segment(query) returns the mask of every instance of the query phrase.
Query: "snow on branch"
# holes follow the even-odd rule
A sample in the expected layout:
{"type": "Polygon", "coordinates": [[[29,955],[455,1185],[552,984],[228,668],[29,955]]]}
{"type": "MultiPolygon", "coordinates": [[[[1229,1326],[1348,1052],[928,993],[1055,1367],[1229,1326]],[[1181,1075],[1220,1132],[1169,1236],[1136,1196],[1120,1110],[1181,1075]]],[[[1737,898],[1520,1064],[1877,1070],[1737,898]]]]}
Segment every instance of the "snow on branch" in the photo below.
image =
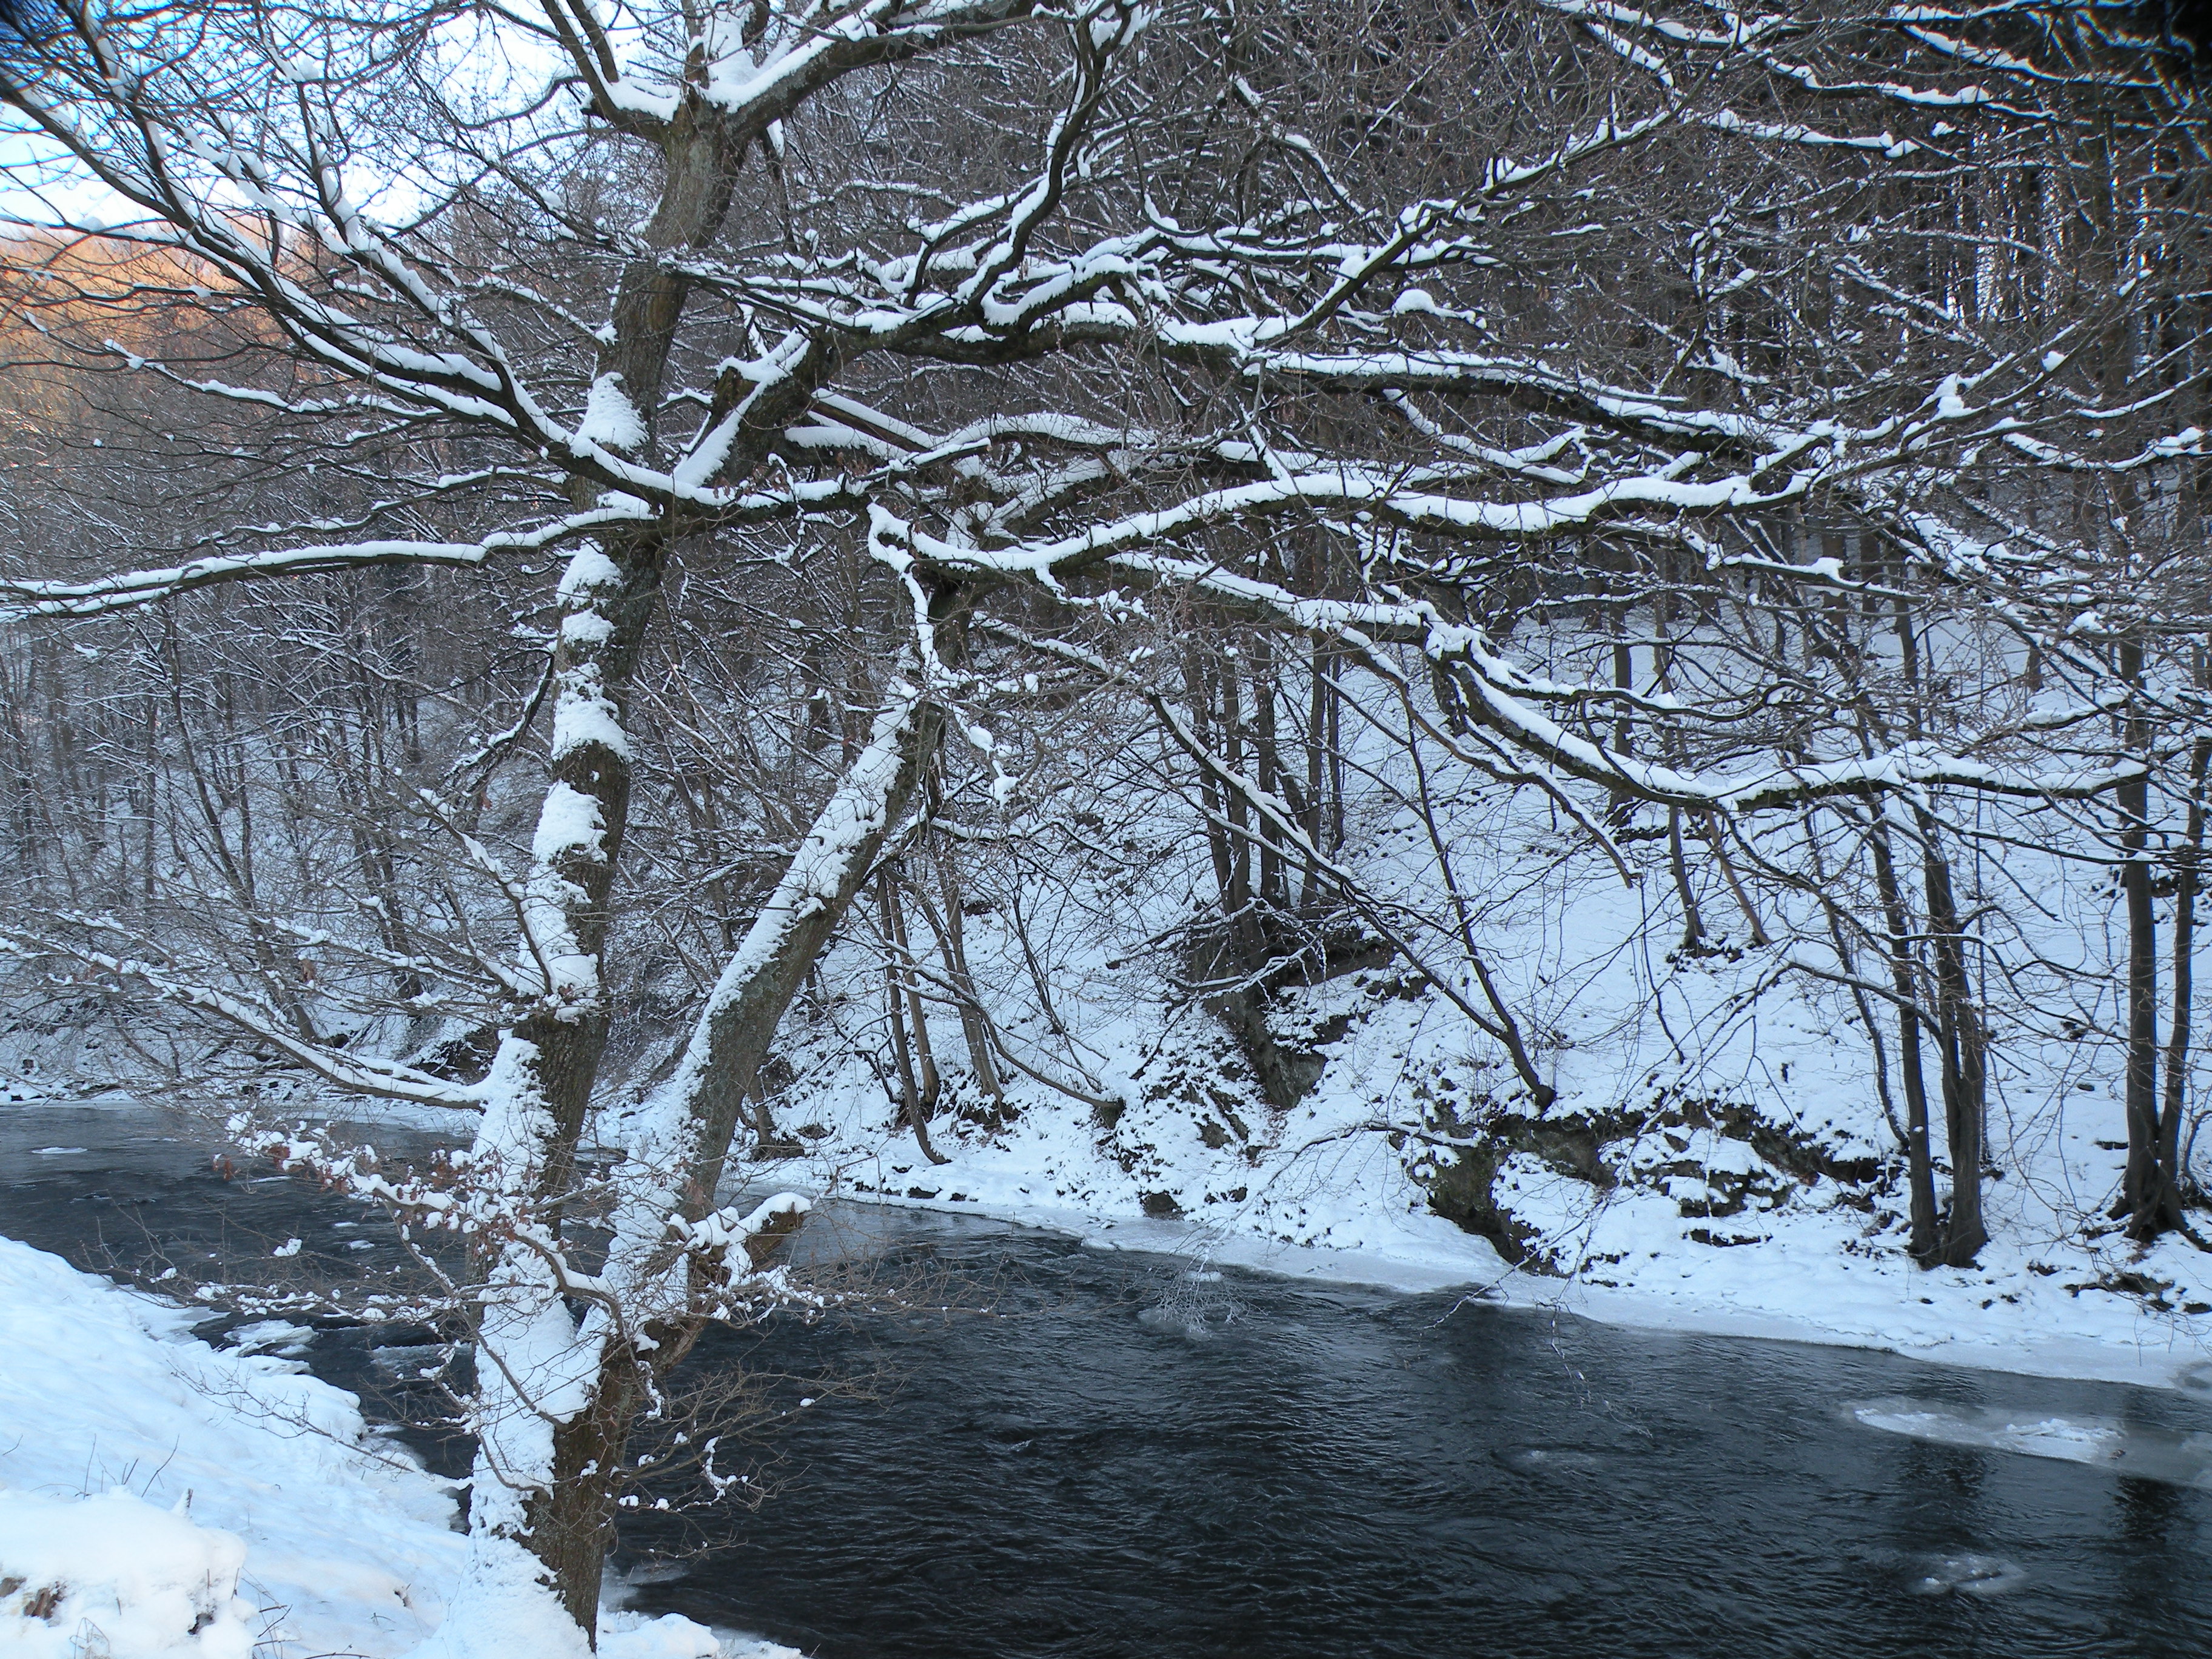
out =
{"type": "Polygon", "coordinates": [[[567,517],[533,531],[496,533],[473,544],[382,540],[208,556],[173,568],[125,573],[78,583],[0,576],[0,622],[47,617],[85,617],[100,615],[170,598],[196,589],[247,580],[322,574],[388,564],[477,568],[495,553],[539,550],[589,530],[647,516],[637,505],[613,504],[567,517]]]}
{"type": "Polygon", "coordinates": [[[796,1193],[784,1192],[775,1194],[747,1210],[728,1206],[692,1222],[672,1217],[667,1225],[671,1237],[687,1249],[725,1255],[732,1246],[745,1247],[764,1236],[771,1238],[793,1227],[813,1206],[811,1200],[796,1193]]]}
{"type": "MultiPolygon", "coordinates": [[[[902,536],[921,556],[956,568],[1027,574],[1056,587],[1055,568],[1088,559],[1152,581],[1182,584],[1250,615],[1339,642],[1364,659],[1377,641],[1415,645],[1439,670],[1438,685],[1451,693],[1448,712],[1570,776],[1656,805],[1733,816],[1796,808],[1824,798],[1947,788],[2051,801],[2087,799],[2109,792],[2145,769],[2136,763],[2066,772],[2022,770],[1978,761],[1927,743],[1906,744],[1886,753],[1715,772],[1687,772],[1626,753],[1574,732],[1540,710],[1535,700],[1580,696],[1578,690],[1533,681],[1499,656],[1481,630],[1448,621],[1431,605],[1315,599],[1210,562],[1098,547],[1083,538],[1005,556],[946,547],[878,510],[877,536],[902,536]]],[[[1124,520],[1122,543],[1141,544],[1143,520],[1124,520]]]]}
{"type": "Polygon", "coordinates": [[[722,969],[703,1004],[675,1073],[630,1120],[626,1130],[641,1146],[671,1143],[684,1134],[692,1100],[702,1090],[715,1061],[719,1027],[806,921],[842,908],[888,831],[901,783],[914,770],[915,737],[930,703],[919,688],[895,679],[866,744],[856,755],[793,854],[781,878],[722,969]]]}
{"type": "MultiPolygon", "coordinates": [[[[115,979],[141,985],[160,1000],[219,1019],[279,1052],[326,1082],[361,1095],[459,1109],[482,1110],[486,1097],[483,1086],[456,1083],[402,1064],[355,1055],[306,1036],[291,1028],[277,1013],[258,1001],[185,975],[178,969],[159,963],[101,951],[61,935],[33,933],[11,924],[0,928],[0,952],[33,964],[59,957],[115,979]]],[[[113,927],[95,917],[87,925],[113,927]]]]}

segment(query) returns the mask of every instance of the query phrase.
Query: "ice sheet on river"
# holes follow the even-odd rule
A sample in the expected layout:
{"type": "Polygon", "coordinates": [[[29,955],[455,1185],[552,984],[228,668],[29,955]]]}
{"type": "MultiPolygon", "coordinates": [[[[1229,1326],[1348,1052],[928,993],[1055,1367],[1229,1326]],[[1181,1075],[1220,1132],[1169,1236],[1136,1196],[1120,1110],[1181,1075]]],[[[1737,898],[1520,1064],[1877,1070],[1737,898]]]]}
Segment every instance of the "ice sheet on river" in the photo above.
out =
{"type": "Polygon", "coordinates": [[[2072,1417],[2000,1406],[1972,1407],[1903,1397],[1855,1403],[1846,1407],[1848,1416],[1869,1427],[1939,1443],[2005,1451],[2106,1468],[2116,1474],[2179,1486],[2212,1488],[2212,1431],[2184,1432],[2090,1416],[2072,1417]]]}

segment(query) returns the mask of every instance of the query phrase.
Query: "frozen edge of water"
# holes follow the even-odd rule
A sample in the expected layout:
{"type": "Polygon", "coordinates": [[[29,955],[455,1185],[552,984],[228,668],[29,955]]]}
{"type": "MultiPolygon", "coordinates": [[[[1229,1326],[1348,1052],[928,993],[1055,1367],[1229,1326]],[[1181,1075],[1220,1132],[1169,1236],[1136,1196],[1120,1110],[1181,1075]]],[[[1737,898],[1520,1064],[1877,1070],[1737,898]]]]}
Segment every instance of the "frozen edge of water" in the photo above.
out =
{"type": "Polygon", "coordinates": [[[1187,1256],[1204,1250],[1211,1262],[1291,1280],[1370,1287],[1407,1295],[1461,1290],[1492,1306],[1576,1316],[1610,1326],[1885,1352],[1933,1364],[2062,1380],[2116,1383],[2198,1394],[2179,1379],[2212,1358],[2212,1332],[2198,1337],[2173,1321],[2137,1314],[2125,1340],[2014,1328],[1998,1334],[1951,1335],[1860,1328],[1773,1310],[1733,1306],[1699,1293],[1608,1288],[1526,1273],[1506,1263],[1486,1241],[1470,1235],[1459,1249],[1442,1250],[1414,1243],[1348,1249],[1283,1243],[1249,1234],[1206,1230],[1189,1222],[1132,1217],[1105,1218],[1057,1206],[919,1200],[872,1193],[864,1197],[840,1194],[840,1201],[966,1217],[1052,1232],[1101,1249],[1187,1256]]]}

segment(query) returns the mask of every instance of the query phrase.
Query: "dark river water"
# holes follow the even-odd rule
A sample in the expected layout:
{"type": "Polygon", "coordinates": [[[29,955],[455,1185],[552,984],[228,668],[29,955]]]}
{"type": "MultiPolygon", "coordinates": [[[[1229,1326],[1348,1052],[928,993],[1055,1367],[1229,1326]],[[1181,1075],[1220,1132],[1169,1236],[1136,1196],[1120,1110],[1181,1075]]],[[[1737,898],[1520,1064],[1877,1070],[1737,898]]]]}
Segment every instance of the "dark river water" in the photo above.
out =
{"type": "MultiPolygon", "coordinates": [[[[781,1415],[729,1468],[750,1468],[774,1493],[757,1510],[640,1518],[623,1536],[631,1604],[767,1635],[828,1659],[1299,1659],[1303,1656],[1760,1659],[1766,1656],[2205,1656],[2212,1641],[2212,1402],[2185,1395],[1962,1371],[1846,1349],[1624,1330],[1475,1304],[1203,1272],[1189,1260],[1099,1254],[1050,1236],[966,1220],[855,1210],[830,1237],[883,1261],[877,1310],[811,1326],[781,1323],[702,1346],[698,1376],[746,1366],[788,1376],[769,1391],[781,1415]],[[2027,1438],[2104,1447],[2102,1467],[1996,1449],[2027,1438]]],[[[0,1107],[0,1230],[74,1257],[169,1260],[296,1237],[331,1272],[374,1268],[396,1250],[386,1231],[289,1182],[217,1181],[204,1137],[146,1112],[0,1107]]],[[[372,1387],[376,1333],[324,1330],[306,1355],[343,1387],[372,1387]]],[[[450,1468],[464,1448],[420,1442],[450,1468]]]]}

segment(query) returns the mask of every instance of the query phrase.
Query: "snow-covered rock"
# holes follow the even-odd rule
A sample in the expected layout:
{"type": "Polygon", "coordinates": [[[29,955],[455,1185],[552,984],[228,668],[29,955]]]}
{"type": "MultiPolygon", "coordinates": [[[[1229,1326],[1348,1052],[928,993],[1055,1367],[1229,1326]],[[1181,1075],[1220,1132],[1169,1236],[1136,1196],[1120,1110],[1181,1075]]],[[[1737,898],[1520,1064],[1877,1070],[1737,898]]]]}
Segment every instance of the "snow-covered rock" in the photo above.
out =
{"type": "Polygon", "coordinates": [[[233,1533],[198,1526],[181,1510],[158,1507],[123,1489],[76,1499],[0,1488],[0,1653],[18,1659],[247,1659],[254,1645],[254,1607],[236,1594],[246,1545],[233,1533]]]}

